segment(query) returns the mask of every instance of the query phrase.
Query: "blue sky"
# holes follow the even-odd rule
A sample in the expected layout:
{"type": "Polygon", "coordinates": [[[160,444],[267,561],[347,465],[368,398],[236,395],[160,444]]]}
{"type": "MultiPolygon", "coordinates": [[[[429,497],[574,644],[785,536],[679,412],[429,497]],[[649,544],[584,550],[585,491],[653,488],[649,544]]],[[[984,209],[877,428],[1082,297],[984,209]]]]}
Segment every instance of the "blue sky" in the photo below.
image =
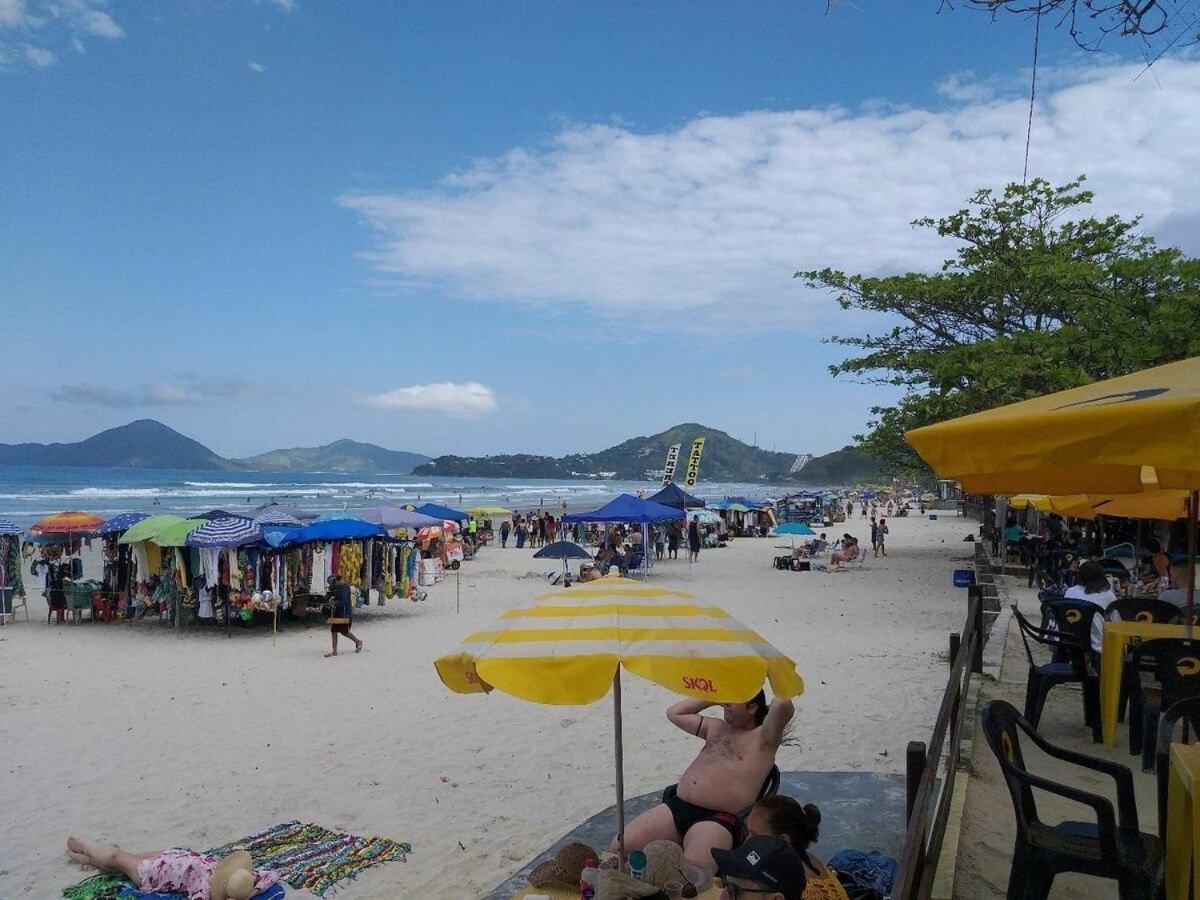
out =
{"type": "MultiPolygon", "coordinates": [[[[823,452],[845,444],[889,390],[829,378],[825,367],[843,355],[821,338],[879,328],[791,280],[795,269],[832,265],[866,273],[930,268],[953,249],[906,225],[913,217],[956,210],[974,188],[1021,178],[1032,24],[1020,17],[937,11],[937,0],[765,3],[750,5],[523,2],[459,4],[228,0],[198,4],[0,0],[0,297],[8,387],[0,395],[0,441],[73,440],[134,418],[155,417],[227,454],[351,438],[430,453],[591,451],[683,421],[699,421],[780,450],[823,452]]],[[[1087,171],[1101,210],[1146,215],[1147,228],[1173,244],[1194,241],[1200,220],[1193,156],[1200,137],[1200,61],[1183,51],[1142,74],[1140,43],[1109,41],[1109,55],[1083,54],[1062,31],[1046,31],[1031,172],[1062,180],[1087,171]]]]}

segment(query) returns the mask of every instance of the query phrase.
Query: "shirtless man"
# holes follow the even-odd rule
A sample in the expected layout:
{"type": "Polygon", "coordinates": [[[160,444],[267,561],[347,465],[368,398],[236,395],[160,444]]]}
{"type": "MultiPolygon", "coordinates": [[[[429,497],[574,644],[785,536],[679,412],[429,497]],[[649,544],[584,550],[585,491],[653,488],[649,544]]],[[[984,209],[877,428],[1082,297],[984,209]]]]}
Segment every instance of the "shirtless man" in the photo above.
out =
{"type": "MultiPolygon", "coordinates": [[[[757,800],[772,766],[786,726],[795,713],[791,699],[777,699],[768,707],[762,690],[750,702],[717,704],[701,700],[687,699],[667,709],[667,718],[679,728],[704,740],[705,745],[677,783],[664,791],[661,803],[635,818],[625,831],[626,852],[641,849],[654,840],[666,839],[682,845],[687,860],[711,874],[715,869],[712,849],[730,849],[744,837],[739,815],[757,800]],[[722,706],[723,719],[700,715],[703,710],[716,705],[722,706]]],[[[610,849],[619,850],[615,838],[610,849]]]]}

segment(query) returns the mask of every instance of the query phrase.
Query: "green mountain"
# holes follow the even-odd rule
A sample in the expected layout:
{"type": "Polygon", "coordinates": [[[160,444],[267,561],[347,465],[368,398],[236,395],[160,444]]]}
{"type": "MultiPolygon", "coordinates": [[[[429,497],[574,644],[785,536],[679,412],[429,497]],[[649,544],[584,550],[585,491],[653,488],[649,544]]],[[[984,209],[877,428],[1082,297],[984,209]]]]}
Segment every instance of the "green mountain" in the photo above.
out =
{"type": "Polygon", "coordinates": [[[388,474],[407,475],[417,466],[429,461],[430,457],[405,451],[394,451],[372,444],[343,439],[319,447],[282,449],[232,461],[236,466],[253,471],[292,472],[334,472],[350,474],[388,474]]]}
{"type": "Polygon", "coordinates": [[[144,419],[103,431],[83,441],[72,443],[50,443],[0,444],[0,465],[31,465],[87,467],[126,467],[204,469],[231,469],[228,462],[203,445],[154,420],[144,419]]]}
{"type": "Polygon", "coordinates": [[[810,460],[799,473],[789,474],[797,454],[769,451],[746,444],[722,431],[695,423],[685,423],[651,436],[633,438],[615,446],[592,454],[574,454],[558,458],[520,454],[479,457],[441,456],[413,470],[413,474],[423,476],[537,478],[612,478],[624,480],[659,480],[657,475],[649,475],[662,467],[670,444],[682,444],[675,478],[682,482],[692,441],[702,435],[706,441],[700,465],[701,478],[706,481],[765,482],[789,482],[815,484],[847,484],[875,476],[879,470],[874,462],[852,447],[810,460]]]}

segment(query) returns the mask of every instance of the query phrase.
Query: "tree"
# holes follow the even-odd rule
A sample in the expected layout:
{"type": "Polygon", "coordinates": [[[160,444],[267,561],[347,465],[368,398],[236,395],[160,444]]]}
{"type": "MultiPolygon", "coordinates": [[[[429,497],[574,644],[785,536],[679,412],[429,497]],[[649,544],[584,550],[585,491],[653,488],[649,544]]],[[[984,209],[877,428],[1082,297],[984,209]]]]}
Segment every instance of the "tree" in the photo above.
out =
{"type": "Polygon", "coordinates": [[[1165,49],[1178,42],[1191,43],[1197,40],[1197,14],[1188,10],[1191,0],[940,0],[940,8],[953,9],[956,3],[966,7],[986,11],[994,15],[1002,11],[1045,16],[1057,26],[1067,26],[1069,33],[1079,47],[1089,50],[1098,49],[1102,41],[1111,34],[1142,37],[1149,44],[1152,39],[1174,35],[1165,49]]]}
{"type": "Polygon", "coordinates": [[[873,408],[868,434],[855,436],[860,446],[894,472],[928,472],[902,436],[912,428],[1200,354],[1200,262],[1172,248],[1159,248],[1152,237],[1139,232],[1139,219],[1074,217],[1094,199],[1081,177],[1057,188],[1043,180],[1008,185],[999,197],[986,188],[975,193],[967,207],[940,219],[923,218],[911,223],[960,242],[957,251],[934,273],[908,273],[883,277],[852,276],[829,268],[795,273],[809,286],[833,290],[841,307],[883,314],[897,324],[881,333],[858,337],[835,337],[830,340],[862,352],[830,368],[832,373],[905,388],[907,393],[896,406],[873,408]]]}

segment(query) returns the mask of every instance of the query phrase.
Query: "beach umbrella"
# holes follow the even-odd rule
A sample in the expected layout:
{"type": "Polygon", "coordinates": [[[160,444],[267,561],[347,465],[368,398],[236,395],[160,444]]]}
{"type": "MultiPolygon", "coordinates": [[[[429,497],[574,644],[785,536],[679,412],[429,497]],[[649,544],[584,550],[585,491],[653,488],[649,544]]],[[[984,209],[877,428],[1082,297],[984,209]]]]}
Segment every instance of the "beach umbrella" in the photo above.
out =
{"type": "Polygon", "coordinates": [[[564,575],[568,574],[568,559],[592,559],[592,555],[579,545],[570,541],[556,541],[546,545],[533,554],[533,558],[561,559],[563,563],[564,575]]]}
{"type": "Polygon", "coordinates": [[[795,535],[812,536],[816,534],[813,529],[807,525],[802,523],[789,522],[777,527],[776,532],[777,535],[795,535]]]}
{"type": "Polygon", "coordinates": [[[252,521],[259,526],[271,525],[275,526],[302,527],[305,523],[301,518],[285,507],[269,506],[261,511],[256,513],[252,521]]]}
{"type": "Polygon", "coordinates": [[[117,541],[122,544],[132,544],[152,539],[162,530],[169,526],[185,521],[182,517],[169,514],[163,514],[154,516],[149,516],[134,524],[125,531],[117,541]]]}
{"type": "Polygon", "coordinates": [[[460,522],[469,518],[469,513],[463,511],[433,503],[426,503],[415,507],[416,512],[429,516],[449,521],[460,522]]]}
{"type": "Polygon", "coordinates": [[[154,536],[149,539],[159,547],[182,547],[186,545],[186,540],[189,534],[207,523],[202,519],[188,519],[175,523],[167,524],[158,530],[154,536]]]}
{"type": "Polygon", "coordinates": [[[689,519],[693,519],[702,524],[717,524],[723,521],[721,518],[713,509],[707,509],[688,510],[687,515],[689,519]]]}
{"type": "Polygon", "coordinates": [[[1043,494],[1019,494],[1008,498],[1008,506],[1012,509],[1024,509],[1032,507],[1040,512],[1047,512],[1054,511],[1051,496],[1043,494]]]}
{"type": "Polygon", "coordinates": [[[469,635],[458,649],[436,660],[434,665],[445,686],[458,693],[481,693],[495,689],[532,702],[556,705],[579,705],[597,702],[613,689],[617,808],[621,854],[624,858],[624,795],[620,673],[622,668],[681,695],[718,703],[750,701],[767,680],[777,698],[791,698],[803,692],[803,682],[791,661],[762,637],[718,607],[681,590],[647,586],[632,579],[614,575],[542,595],[532,602],[509,610],[491,628],[469,635]]]}
{"type": "Polygon", "coordinates": [[[364,521],[380,525],[387,529],[410,528],[417,529],[430,526],[441,526],[443,521],[442,517],[436,517],[396,507],[378,507],[365,511],[359,518],[364,521]]]}
{"type": "Polygon", "coordinates": [[[192,547],[214,549],[244,546],[257,543],[262,540],[263,535],[260,526],[250,520],[237,516],[229,516],[210,520],[186,535],[185,545],[192,547]]]}
{"type": "Polygon", "coordinates": [[[68,534],[75,534],[80,535],[93,534],[103,523],[103,518],[89,513],[78,511],[66,511],[47,516],[37,522],[29,529],[30,533],[37,535],[68,534]]]}
{"type": "Polygon", "coordinates": [[[190,517],[212,521],[217,519],[233,517],[236,518],[248,519],[249,517],[243,516],[225,511],[220,509],[214,509],[208,511],[194,514],[190,517]]]}
{"type": "Polygon", "coordinates": [[[499,516],[507,516],[512,514],[512,510],[497,506],[476,506],[468,509],[469,515],[478,518],[489,518],[499,516]]]}
{"type": "Polygon", "coordinates": [[[19,535],[23,533],[21,528],[11,521],[7,519],[0,518],[0,535],[19,535]]]}
{"type": "Polygon", "coordinates": [[[117,515],[106,520],[99,526],[98,532],[103,535],[125,531],[139,522],[150,517],[148,513],[131,512],[117,515]]]}
{"type": "Polygon", "coordinates": [[[1200,505],[1200,356],[955,419],[907,432],[906,439],[941,477],[956,479],[970,493],[1015,493],[1023,491],[1132,494],[1150,490],[1173,489],[1189,491],[1188,542],[1189,571],[1186,616],[1190,635],[1195,589],[1196,523],[1200,505]]]}
{"type": "Polygon", "coordinates": [[[269,542],[276,546],[317,542],[330,542],[344,540],[361,540],[376,537],[386,537],[386,530],[383,526],[354,518],[342,518],[314,522],[301,528],[263,530],[269,542]]]}

